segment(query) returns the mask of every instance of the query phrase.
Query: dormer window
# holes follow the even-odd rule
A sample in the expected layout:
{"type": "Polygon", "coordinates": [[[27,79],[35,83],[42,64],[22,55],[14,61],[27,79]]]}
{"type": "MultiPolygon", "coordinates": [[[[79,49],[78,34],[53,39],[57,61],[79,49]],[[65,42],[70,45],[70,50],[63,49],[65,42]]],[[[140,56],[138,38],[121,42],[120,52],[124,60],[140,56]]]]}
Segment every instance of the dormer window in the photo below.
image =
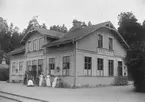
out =
{"type": "Polygon", "coordinates": [[[99,34],[98,35],[98,48],[103,48],[103,35],[99,34]]]}

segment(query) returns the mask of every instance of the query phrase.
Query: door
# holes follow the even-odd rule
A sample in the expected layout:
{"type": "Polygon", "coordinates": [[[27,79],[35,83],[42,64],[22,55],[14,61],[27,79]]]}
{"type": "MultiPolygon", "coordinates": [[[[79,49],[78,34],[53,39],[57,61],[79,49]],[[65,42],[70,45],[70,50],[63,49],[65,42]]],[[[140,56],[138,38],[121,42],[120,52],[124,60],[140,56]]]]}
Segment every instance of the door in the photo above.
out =
{"type": "Polygon", "coordinates": [[[123,74],[122,68],[123,70],[123,65],[122,61],[118,61],[118,76],[122,76],[123,74]]]}

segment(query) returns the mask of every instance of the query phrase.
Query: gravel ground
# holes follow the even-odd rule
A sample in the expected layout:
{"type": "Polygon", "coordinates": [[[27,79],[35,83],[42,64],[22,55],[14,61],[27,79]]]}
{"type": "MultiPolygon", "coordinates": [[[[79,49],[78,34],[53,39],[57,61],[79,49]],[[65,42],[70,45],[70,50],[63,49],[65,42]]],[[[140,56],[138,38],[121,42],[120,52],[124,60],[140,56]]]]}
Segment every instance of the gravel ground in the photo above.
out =
{"type": "Polygon", "coordinates": [[[17,84],[2,82],[0,82],[0,90],[16,94],[27,96],[35,98],[44,99],[42,100],[47,100],[50,102],[145,102],[145,94],[143,93],[139,93],[133,92],[133,87],[132,85],[126,86],[112,86],[93,88],[89,88],[71,89],[57,88],[39,87],[27,87],[21,84],[17,84]]]}

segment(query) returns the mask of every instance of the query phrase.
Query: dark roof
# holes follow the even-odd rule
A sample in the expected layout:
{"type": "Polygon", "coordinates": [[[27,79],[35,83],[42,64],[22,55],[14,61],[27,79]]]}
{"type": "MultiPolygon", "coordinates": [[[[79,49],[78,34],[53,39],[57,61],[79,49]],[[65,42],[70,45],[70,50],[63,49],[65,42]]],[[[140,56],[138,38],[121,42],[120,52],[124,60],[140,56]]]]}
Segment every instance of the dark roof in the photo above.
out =
{"type": "Polygon", "coordinates": [[[25,46],[20,46],[22,47],[17,48],[14,50],[8,53],[8,55],[12,55],[24,53],[25,51],[25,46]]]}
{"type": "Polygon", "coordinates": [[[26,40],[30,35],[31,37],[32,32],[39,32],[40,34],[48,36],[48,37],[58,39],[62,37],[63,35],[64,37],[64,33],[55,31],[42,28],[38,27],[32,27],[30,31],[26,34],[25,35],[21,41],[22,42],[26,40]]]}
{"type": "MultiPolygon", "coordinates": [[[[55,41],[51,43],[45,45],[45,46],[50,47],[58,45],[64,44],[75,41],[81,38],[82,38],[87,35],[103,27],[107,27],[104,25],[108,24],[112,24],[111,25],[113,24],[109,21],[108,21],[106,22],[105,22],[95,25],[90,26],[83,28],[78,29],[74,31],[66,33],[63,37],[58,40],[55,41]]],[[[124,40],[118,32],[117,34],[124,43],[125,45],[129,47],[125,41],[124,40]]],[[[117,32],[115,28],[113,29],[117,32]]]]}

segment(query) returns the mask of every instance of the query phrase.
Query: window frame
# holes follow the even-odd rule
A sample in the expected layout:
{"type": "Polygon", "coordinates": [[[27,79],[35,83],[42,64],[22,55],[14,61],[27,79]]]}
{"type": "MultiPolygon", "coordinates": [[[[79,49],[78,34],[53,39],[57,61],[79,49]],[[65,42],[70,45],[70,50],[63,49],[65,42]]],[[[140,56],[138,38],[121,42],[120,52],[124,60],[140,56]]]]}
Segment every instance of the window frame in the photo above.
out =
{"type": "Polygon", "coordinates": [[[104,76],[104,59],[102,58],[97,58],[97,76],[104,76]]]}
{"type": "Polygon", "coordinates": [[[45,44],[45,40],[44,37],[40,37],[39,40],[39,50],[44,49],[41,47],[45,44]],[[43,39],[43,44],[41,46],[40,42],[41,44],[41,39],[43,39]]]}
{"type": "Polygon", "coordinates": [[[70,74],[70,58],[72,57],[68,56],[63,56],[62,59],[62,67],[63,71],[62,69],[62,75],[65,76],[69,76],[70,74]]]}
{"type": "Polygon", "coordinates": [[[49,58],[49,65],[50,75],[53,75],[54,74],[55,66],[55,58],[49,58]]]}
{"type": "Polygon", "coordinates": [[[24,61],[19,61],[19,73],[22,74],[23,74],[24,61]],[[21,69],[20,71],[20,67],[22,67],[21,69]]]}
{"type": "Polygon", "coordinates": [[[85,73],[84,71],[85,76],[92,76],[92,57],[88,56],[84,56],[84,69],[85,73]]]}
{"type": "Polygon", "coordinates": [[[113,38],[111,37],[107,38],[109,39],[109,43],[108,42],[109,46],[109,50],[113,50],[113,38]],[[110,39],[112,39],[112,42],[110,42],[111,40],[110,39]]]}
{"type": "Polygon", "coordinates": [[[108,76],[114,76],[114,60],[108,60],[108,76]]]}
{"type": "Polygon", "coordinates": [[[98,48],[103,48],[103,34],[98,34],[98,48]],[[100,38],[101,36],[101,40],[100,38]]]}
{"type": "Polygon", "coordinates": [[[36,51],[37,49],[37,43],[38,39],[34,39],[33,42],[33,51],[36,51]],[[36,42],[35,43],[35,41],[36,41],[36,42]]]}

